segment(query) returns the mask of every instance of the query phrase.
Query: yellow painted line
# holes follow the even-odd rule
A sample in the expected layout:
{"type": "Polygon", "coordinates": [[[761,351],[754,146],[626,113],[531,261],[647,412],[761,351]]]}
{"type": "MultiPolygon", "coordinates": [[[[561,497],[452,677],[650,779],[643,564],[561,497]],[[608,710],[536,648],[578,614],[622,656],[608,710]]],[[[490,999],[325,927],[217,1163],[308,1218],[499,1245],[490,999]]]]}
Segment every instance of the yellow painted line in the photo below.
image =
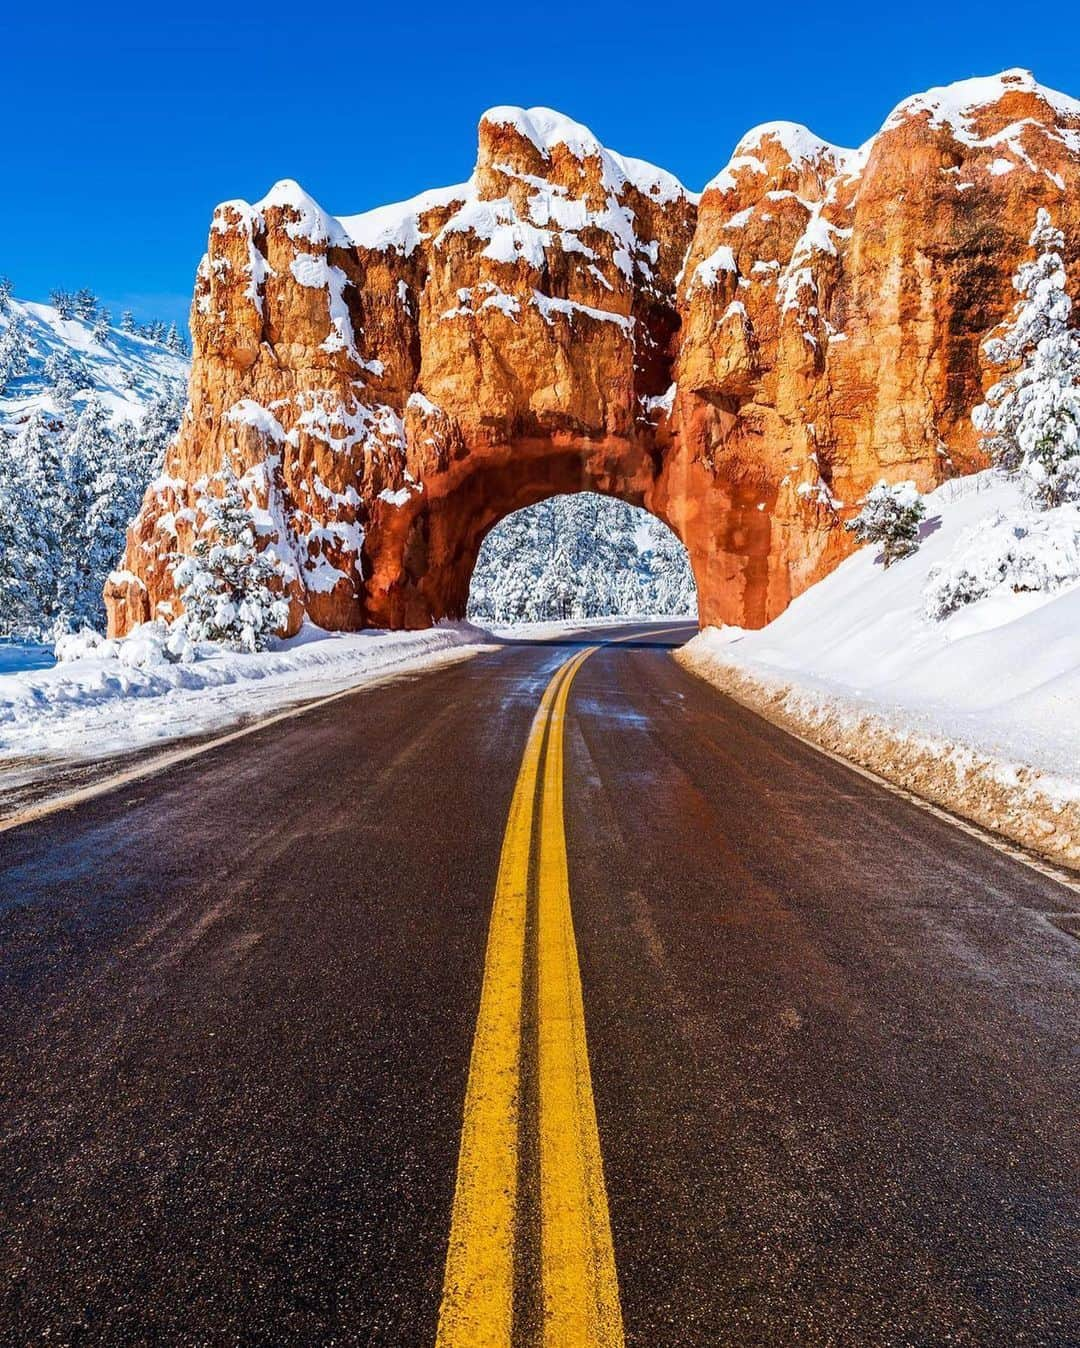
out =
{"type": "Polygon", "coordinates": [[[438,1348],[508,1348],[513,1340],[518,1169],[523,1122],[520,1106],[523,1042],[522,1028],[530,870],[536,885],[537,1080],[539,1127],[541,1338],[544,1348],[622,1348],[624,1341],[613,1248],[587,1048],[581,982],[571,915],[564,819],[564,722],[572,680],[594,645],[565,660],[547,685],[529,732],[505,830],[488,939],[477,1026],[471,1056],[437,1341],[438,1348]]]}
{"type": "Polygon", "coordinates": [[[615,1263],[587,1048],[581,980],[571,912],[564,814],[564,721],[571,683],[580,665],[596,648],[592,646],[575,658],[559,688],[551,714],[542,786],[537,894],[539,1155],[541,1227],[542,1341],[546,1348],[580,1345],[590,1348],[621,1348],[624,1340],[615,1263]]]}
{"type": "Polygon", "coordinates": [[[563,663],[547,686],[529,732],[505,830],[488,937],[479,1011],[470,1064],[437,1342],[440,1348],[503,1348],[511,1342],[513,1319],[514,1252],[517,1187],[522,1005],[527,901],[534,811],[542,751],[551,707],[571,662],[563,663]]]}

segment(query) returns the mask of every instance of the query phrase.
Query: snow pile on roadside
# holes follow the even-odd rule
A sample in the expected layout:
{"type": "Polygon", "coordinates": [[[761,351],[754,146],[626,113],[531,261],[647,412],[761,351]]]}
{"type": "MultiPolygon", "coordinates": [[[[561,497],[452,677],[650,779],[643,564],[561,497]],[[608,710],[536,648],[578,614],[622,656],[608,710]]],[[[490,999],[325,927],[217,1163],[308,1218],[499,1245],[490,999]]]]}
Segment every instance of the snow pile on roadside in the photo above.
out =
{"type": "Polygon", "coordinates": [[[171,649],[167,629],[149,623],[124,641],[64,639],[57,666],[0,676],[0,759],[6,760],[2,781],[23,760],[38,757],[69,760],[90,758],[137,749],[177,737],[201,733],[340,690],[393,669],[415,668],[475,654],[489,634],[466,624],[442,625],[425,631],[329,633],[308,625],[294,638],[275,641],[269,651],[244,655],[208,645],[171,649]]]}
{"type": "Polygon", "coordinates": [[[785,613],[761,631],[709,629],[684,648],[679,657],[686,665],[769,717],[900,784],[1022,842],[1075,864],[1080,854],[1080,584],[1057,564],[1076,550],[1074,508],[1038,516],[1040,571],[1049,589],[1015,592],[1015,568],[1003,567],[1000,580],[940,620],[926,615],[937,586],[988,550],[999,557],[1004,534],[1023,540],[1032,517],[1014,484],[989,471],[947,484],[925,498],[927,513],[920,552],[884,570],[876,561],[877,548],[865,547],[795,601],[785,613]]]}

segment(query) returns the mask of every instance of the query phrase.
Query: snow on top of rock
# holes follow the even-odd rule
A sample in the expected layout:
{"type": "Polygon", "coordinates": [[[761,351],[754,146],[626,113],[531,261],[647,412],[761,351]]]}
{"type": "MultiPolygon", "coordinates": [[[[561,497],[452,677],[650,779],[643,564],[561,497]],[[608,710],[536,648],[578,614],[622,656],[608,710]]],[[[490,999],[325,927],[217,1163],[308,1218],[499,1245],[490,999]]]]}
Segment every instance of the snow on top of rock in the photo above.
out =
{"type": "Polygon", "coordinates": [[[728,164],[706,184],[705,191],[728,191],[735,187],[737,174],[747,169],[761,177],[768,173],[767,165],[761,156],[764,141],[772,140],[780,146],[790,164],[796,168],[806,165],[826,165],[834,172],[843,170],[858,152],[851,149],[835,145],[822,139],[803,124],[780,120],[761,124],[748,131],[739,141],[728,164]]]}
{"type": "Polygon", "coordinates": [[[406,256],[412,253],[423,239],[419,226],[419,217],[432,209],[466,201],[474,194],[471,180],[461,184],[426,191],[402,202],[378,207],[355,215],[340,217],[339,224],[354,245],[377,251],[392,249],[406,256]]]}
{"type": "Polygon", "coordinates": [[[691,192],[672,174],[645,161],[620,154],[604,146],[589,128],[550,108],[536,107],[528,109],[512,106],[501,106],[490,109],[481,116],[481,123],[511,127],[520,135],[531,142],[544,159],[550,159],[553,148],[562,144],[578,159],[596,158],[601,162],[606,187],[617,191],[628,183],[645,196],[664,204],[683,197],[695,202],[698,196],[691,192]]]}
{"type": "Polygon", "coordinates": [[[252,209],[260,214],[271,208],[291,208],[298,218],[286,227],[286,232],[292,240],[303,239],[317,246],[333,246],[346,247],[350,245],[350,239],[339,220],[325,211],[298,183],[290,179],[284,179],[277,182],[271,189],[252,209]]]}
{"type": "Polygon", "coordinates": [[[1038,83],[1030,70],[1014,68],[989,76],[972,78],[928,90],[902,101],[889,116],[882,129],[887,131],[924,112],[928,113],[931,126],[948,126],[958,140],[972,144],[978,143],[971,124],[973,114],[1000,101],[1007,93],[1018,92],[1035,94],[1048,104],[1059,117],[1080,120],[1080,101],[1038,83]]]}
{"type": "Polygon", "coordinates": [[[839,164],[843,162],[853,153],[851,149],[835,145],[822,139],[803,124],[781,120],[760,124],[746,133],[735,148],[735,155],[743,155],[760,148],[764,139],[772,139],[780,145],[792,165],[817,164],[830,157],[839,164]]]}
{"type": "Polygon", "coordinates": [[[721,245],[707,258],[697,266],[694,273],[693,282],[699,282],[707,286],[715,285],[718,275],[722,272],[737,274],[738,269],[733,251],[729,246],[721,245]]]}

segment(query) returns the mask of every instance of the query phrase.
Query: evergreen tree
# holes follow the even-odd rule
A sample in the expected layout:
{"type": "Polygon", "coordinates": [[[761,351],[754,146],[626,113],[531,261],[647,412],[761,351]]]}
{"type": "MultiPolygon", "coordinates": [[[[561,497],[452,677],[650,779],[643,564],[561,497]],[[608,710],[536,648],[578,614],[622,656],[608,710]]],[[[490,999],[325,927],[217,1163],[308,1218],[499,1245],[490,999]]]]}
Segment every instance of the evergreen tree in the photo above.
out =
{"type": "Polygon", "coordinates": [[[31,626],[34,609],[29,581],[30,549],[30,518],[38,504],[29,499],[29,484],[26,480],[23,455],[16,451],[16,437],[0,432],[0,636],[19,635],[31,626]]]}
{"type": "Polygon", "coordinates": [[[184,340],[175,323],[169,325],[165,341],[166,348],[172,353],[181,355],[185,353],[185,345],[184,340]]]}
{"type": "Polygon", "coordinates": [[[925,506],[913,482],[909,481],[891,486],[881,480],[866,496],[859,514],[844,525],[845,529],[855,534],[860,543],[882,544],[883,562],[886,568],[896,561],[913,554],[919,547],[919,526],[925,515],[925,506]]]}
{"type": "Polygon", "coordinates": [[[136,335],[138,331],[138,326],[131,310],[124,310],[121,315],[120,325],[121,331],[128,335],[136,335]]]}
{"type": "Polygon", "coordinates": [[[93,335],[95,339],[100,342],[106,341],[110,333],[111,321],[111,317],[107,309],[100,308],[95,317],[93,327],[93,335]]]}
{"type": "Polygon", "coordinates": [[[118,520],[118,470],[116,446],[103,405],[93,396],[86,403],[63,447],[63,491],[60,503],[61,537],[66,545],[57,583],[57,625],[70,630],[86,626],[100,628],[104,614],[102,591],[103,581],[121,553],[126,519],[118,520]]]}
{"type": "Polygon", "coordinates": [[[0,396],[4,393],[10,384],[25,374],[29,367],[29,356],[28,343],[23,325],[16,314],[12,314],[0,337],[0,396]]]}
{"type": "Polygon", "coordinates": [[[178,623],[192,642],[218,641],[236,650],[256,651],[264,648],[269,638],[287,623],[289,604],[270,584],[281,579],[280,565],[257,547],[255,525],[242,488],[227,458],[209,483],[218,490],[206,493],[200,503],[203,520],[191,555],[175,561],[172,573],[185,609],[178,623]]]}
{"type": "Polygon", "coordinates": [[[649,524],[648,575],[646,606],[640,611],[651,614],[692,614],[696,612],[696,588],[688,557],[682,545],[671,530],[654,518],[649,524]]]}
{"type": "Polygon", "coordinates": [[[0,628],[4,634],[35,638],[51,634],[56,613],[56,579],[62,565],[62,525],[63,471],[58,437],[46,430],[37,416],[33,414],[15,437],[0,436],[0,628]]]}
{"type": "Polygon", "coordinates": [[[69,407],[73,400],[75,393],[92,387],[93,381],[81,362],[70,352],[63,348],[57,348],[46,358],[43,368],[43,375],[61,407],[69,407]]]}
{"type": "Polygon", "coordinates": [[[1019,476],[1029,501],[1045,510],[1080,498],[1080,336],[1070,325],[1072,302],[1066,290],[1066,274],[1063,260],[1064,236],[1041,207],[1029,242],[1036,257],[1020,267],[1012,280],[1020,297],[1002,334],[986,342],[984,349],[990,363],[1009,372],[987,392],[986,401],[974,410],[972,419],[992,460],[1004,469],[1019,476]]]}
{"type": "Polygon", "coordinates": [[[501,623],[564,618],[585,619],[617,614],[692,613],[696,610],[696,591],[686,552],[668,528],[654,519],[645,528],[645,515],[622,502],[583,491],[567,497],[555,497],[506,517],[485,539],[474,573],[468,612],[477,620],[501,623]]]}
{"type": "Polygon", "coordinates": [[[71,292],[61,289],[53,289],[50,293],[50,302],[57,312],[61,319],[70,319],[74,314],[75,299],[71,292]]]}
{"type": "Polygon", "coordinates": [[[96,316],[99,302],[95,294],[87,288],[83,287],[76,291],[72,299],[73,308],[76,315],[85,321],[92,322],[96,316]]]}
{"type": "Polygon", "coordinates": [[[0,314],[6,313],[10,306],[10,301],[13,290],[11,279],[5,275],[0,275],[0,314]]]}

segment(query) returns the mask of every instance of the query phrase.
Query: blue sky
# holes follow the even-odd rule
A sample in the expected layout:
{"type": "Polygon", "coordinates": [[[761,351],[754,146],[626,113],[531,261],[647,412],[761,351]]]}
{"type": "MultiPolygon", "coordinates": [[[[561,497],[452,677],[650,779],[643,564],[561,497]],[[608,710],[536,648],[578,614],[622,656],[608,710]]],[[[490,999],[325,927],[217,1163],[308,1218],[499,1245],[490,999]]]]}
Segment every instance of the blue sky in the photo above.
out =
{"type": "Polygon", "coordinates": [[[858,144],[874,131],[900,98],[933,85],[1018,65],[1033,69],[1040,80],[1080,97],[1080,17],[1066,5],[1037,17],[1022,5],[957,2],[915,5],[626,3],[619,5],[441,4],[205,4],[31,4],[17,0],[0,27],[5,57],[1,80],[0,273],[10,274],[21,297],[44,298],[51,286],[89,285],[116,307],[130,306],[143,317],[183,318],[213,205],[228,197],[258,198],[280,177],[295,177],[332,212],[349,213],[466,177],[472,166],[477,117],[487,106],[503,103],[550,105],[591,126],[605,144],[667,167],[695,189],[722,167],[744,129],[775,117],[803,121],[832,142],[858,144]]]}

